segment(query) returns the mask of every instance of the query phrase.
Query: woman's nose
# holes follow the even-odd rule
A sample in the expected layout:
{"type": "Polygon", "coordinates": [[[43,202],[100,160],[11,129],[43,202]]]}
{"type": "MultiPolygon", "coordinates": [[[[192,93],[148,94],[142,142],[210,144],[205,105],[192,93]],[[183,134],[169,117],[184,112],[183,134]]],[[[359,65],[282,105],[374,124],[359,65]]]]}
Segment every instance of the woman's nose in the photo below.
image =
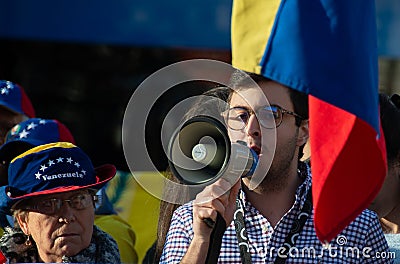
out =
{"type": "Polygon", "coordinates": [[[63,219],[65,223],[69,223],[73,221],[75,221],[75,209],[72,208],[68,202],[64,201],[59,211],[60,220],[61,219],[63,219]]]}

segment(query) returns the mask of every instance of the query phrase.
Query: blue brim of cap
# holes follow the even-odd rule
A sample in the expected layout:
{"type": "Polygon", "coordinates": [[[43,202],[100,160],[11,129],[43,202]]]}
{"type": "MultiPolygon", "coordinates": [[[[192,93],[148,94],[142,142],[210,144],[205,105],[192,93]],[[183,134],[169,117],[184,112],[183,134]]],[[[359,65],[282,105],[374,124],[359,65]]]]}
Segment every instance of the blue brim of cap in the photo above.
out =
{"type": "MultiPolygon", "coordinates": [[[[11,141],[4,144],[0,147],[0,160],[11,160],[17,156],[13,155],[15,154],[13,150],[16,146],[20,145],[21,146],[26,146],[27,149],[32,148],[36,146],[38,146],[42,144],[41,142],[36,142],[35,140],[31,140],[28,142],[24,140],[14,140],[16,141],[11,141]]],[[[21,154],[23,153],[19,153],[18,155],[21,154]]]]}
{"type": "Polygon", "coordinates": [[[12,105],[7,102],[0,100],[0,106],[5,108],[7,110],[13,113],[25,115],[22,110],[23,109],[16,109],[15,106],[12,105]]]}

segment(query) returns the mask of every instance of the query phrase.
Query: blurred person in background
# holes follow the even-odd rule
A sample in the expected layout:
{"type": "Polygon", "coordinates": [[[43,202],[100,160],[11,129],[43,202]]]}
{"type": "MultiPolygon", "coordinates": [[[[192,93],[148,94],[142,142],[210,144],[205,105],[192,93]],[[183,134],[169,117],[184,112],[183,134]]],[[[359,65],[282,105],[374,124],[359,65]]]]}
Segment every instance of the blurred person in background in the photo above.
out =
{"type": "MultiPolygon", "coordinates": [[[[19,85],[10,81],[4,80],[0,80],[0,146],[3,145],[7,132],[15,125],[26,119],[30,118],[35,117],[35,112],[31,102],[29,98],[26,94],[23,88],[19,85]]],[[[4,214],[0,214],[0,237],[3,233],[3,228],[7,223],[7,219],[4,214]]],[[[6,174],[7,167],[3,160],[0,160],[0,175],[6,174]]],[[[0,186],[7,184],[7,177],[0,176],[0,186]]]]}
{"type": "Polygon", "coordinates": [[[21,86],[12,82],[5,80],[0,80],[0,145],[4,144],[4,138],[7,132],[15,125],[28,118],[35,117],[35,112],[31,102],[24,90],[21,86]]]}
{"type": "Polygon", "coordinates": [[[368,208],[374,210],[379,216],[382,228],[389,245],[389,251],[395,252],[396,256],[395,263],[400,263],[400,179],[400,96],[396,94],[390,96],[381,93],[379,96],[380,106],[380,119],[385,140],[386,150],[388,169],[386,177],[381,189],[377,196],[368,208]]]}

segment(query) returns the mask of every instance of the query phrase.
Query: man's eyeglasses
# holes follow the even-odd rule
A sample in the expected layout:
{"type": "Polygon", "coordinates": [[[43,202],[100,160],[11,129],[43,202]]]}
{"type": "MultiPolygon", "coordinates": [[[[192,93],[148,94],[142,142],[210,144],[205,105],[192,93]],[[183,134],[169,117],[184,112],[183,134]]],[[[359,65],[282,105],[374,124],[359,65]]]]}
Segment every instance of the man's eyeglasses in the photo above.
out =
{"type": "Polygon", "coordinates": [[[98,200],[98,196],[87,193],[85,194],[78,194],[73,196],[68,199],[62,200],[64,199],[55,198],[45,199],[40,201],[33,205],[29,205],[25,207],[26,210],[30,210],[45,214],[51,215],[57,213],[65,202],[72,208],[78,210],[82,210],[88,208],[89,206],[93,206],[94,202],[98,200]]]}
{"type": "Polygon", "coordinates": [[[256,114],[257,119],[260,124],[267,129],[271,129],[279,127],[282,122],[284,113],[285,114],[291,115],[302,120],[306,119],[291,111],[284,109],[277,105],[268,105],[270,106],[265,106],[258,109],[255,112],[250,109],[245,108],[241,107],[234,107],[229,109],[226,114],[227,122],[228,127],[233,130],[241,130],[246,127],[251,115],[256,114]]]}

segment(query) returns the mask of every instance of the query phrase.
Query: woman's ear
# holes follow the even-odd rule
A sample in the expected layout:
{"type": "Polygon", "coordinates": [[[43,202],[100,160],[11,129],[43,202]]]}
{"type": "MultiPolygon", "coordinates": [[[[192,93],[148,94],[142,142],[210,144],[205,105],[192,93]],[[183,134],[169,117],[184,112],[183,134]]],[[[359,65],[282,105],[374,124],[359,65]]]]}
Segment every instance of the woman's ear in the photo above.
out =
{"type": "Polygon", "coordinates": [[[297,146],[301,146],[305,144],[308,140],[309,136],[309,120],[302,120],[301,125],[300,123],[299,131],[297,139],[297,146]]]}
{"type": "Polygon", "coordinates": [[[17,219],[18,224],[23,232],[27,235],[30,235],[30,233],[28,225],[28,217],[27,213],[19,213],[15,215],[16,221],[17,219]]]}

